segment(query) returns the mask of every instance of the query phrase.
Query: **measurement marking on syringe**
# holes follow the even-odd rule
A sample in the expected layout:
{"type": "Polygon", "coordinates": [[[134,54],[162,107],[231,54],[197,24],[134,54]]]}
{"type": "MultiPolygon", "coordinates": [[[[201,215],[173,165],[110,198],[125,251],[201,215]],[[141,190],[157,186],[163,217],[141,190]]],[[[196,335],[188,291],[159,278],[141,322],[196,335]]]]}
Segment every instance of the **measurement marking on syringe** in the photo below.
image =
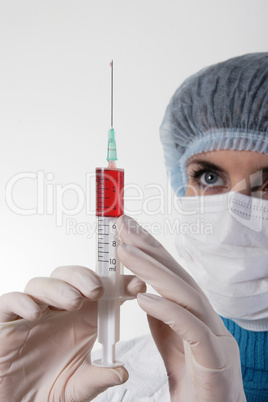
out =
{"type": "MultiPolygon", "coordinates": [[[[98,301],[98,338],[103,350],[102,358],[95,365],[110,367],[118,367],[122,365],[122,362],[117,362],[115,354],[115,344],[119,341],[120,317],[120,302],[122,289],[121,284],[123,276],[117,254],[118,242],[116,235],[117,220],[123,213],[124,170],[116,168],[116,161],[117,159],[113,125],[113,97],[112,95],[111,110],[111,127],[108,134],[108,142],[107,155],[108,167],[104,168],[96,168],[96,225],[95,234],[98,244],[96,248],[97,272],[103,281],[104,287],[104,295],[102,299],[98,301]]],[[[113,78],[111,82],[113,89],[113,78]]],[[[114,94],[112,89],[111,94],[114,94]]]]}

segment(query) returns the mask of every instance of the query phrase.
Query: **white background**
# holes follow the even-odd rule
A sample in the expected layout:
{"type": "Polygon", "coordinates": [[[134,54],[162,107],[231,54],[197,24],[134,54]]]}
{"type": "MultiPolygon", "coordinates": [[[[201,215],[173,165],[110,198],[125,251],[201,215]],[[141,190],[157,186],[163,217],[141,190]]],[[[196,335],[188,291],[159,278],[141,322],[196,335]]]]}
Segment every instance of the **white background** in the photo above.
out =
{"type": "MultiPolygon", "coordinates": [[[[55,266],[77,264],[95,269],[95,238],[87,234],[68,232],[67,218],[82,231],[85,224],[94,225],[94,185],[86,186],[86,174],[92,175],[96,166],[105,166],[107,133],[110,123],[110,59],[114,59],[115,105],[114,121],[117,135],[119,166],[125,168],[125,183],[132,186],[125,195],[136,197],[140,194],[133,186],[138,186],[143,196],[138,200],[126,199],[126,210],[141,223],[149,225],[157,238],[175,255],[172,235],[163,231],[165,219],[171,220],[167,198],[168,190],[159,135],[159,129],[167,103],[175,90],[186,77],[206,66],[245,53],[267,51],[268,33],[268,2],[264,0],[189,0],[185,1],[159,0],[94,0],[0,0],[0,209],[0,266],[1,272],[0,293],[23,289],[28,280],[35,276],[48,276],[55,266]],[[23,172],[44,175],[44,183],[39,184],[39,214],[24,216],[14,213],[5,202],[5,189],[13,176],[23,172]],[[76,194],[65,186],[70,184],[79,186],[87,201],[91,214],[84,209],[73,216],[64,216],[62,226],[58,225],[60,202],[55,202],[56,194],[61,194],[66,208],[73,209],[77,203],[76,194]],[[41,203],[44,195],[46,199],[43,212],[41,203]],[[160,198],[160,187],[166,195],[160,198]],[[54,212],[46,210],[54,204],[54,212]],[[165,212],[159,211],[160,206],[165,212]]],[[[148,329],[145,315],[133,300],[125,304],[122,310],[121,339],[126,339],[146,333],[148,329]]],[[[28,209],[37,207],[37,185],[35,179],[19,180],[13,188],[13,201],[21,208],[28,209]]]]}

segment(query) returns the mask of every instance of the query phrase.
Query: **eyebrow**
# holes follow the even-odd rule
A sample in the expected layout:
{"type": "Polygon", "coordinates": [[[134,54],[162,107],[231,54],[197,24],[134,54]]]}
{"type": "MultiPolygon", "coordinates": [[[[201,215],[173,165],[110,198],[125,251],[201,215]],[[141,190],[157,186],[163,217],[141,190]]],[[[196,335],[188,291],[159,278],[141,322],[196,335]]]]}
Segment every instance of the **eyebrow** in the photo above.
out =
{"type": "MultiPolygon", "coordinates": [[[[223,169],[216,165],[210,162],[203,161],[203,160],[202,160],[197,159],[193,160],[188,163],[187,162],[187,167],[191,165],[192,164],[196,164],[201,165],[204,169],[208,169],[219,170],[223,171],[223,169]]],[[[267,169],[268,171],[268,168],[267,169]]]]}
{"type": "MultiPolygon", "coordinates": [[[[201,166],[205,169],[209,169],[216,170],[224,172],[224,169],[223,169],[215,164],[213,163],[198,159],[195,159],[187,163],[187,167],[191,165],[192,164],[197,164],[201,166]]],[[[268,174],[268,167],[262,167],[264,168],[259,167],[261,168],[257,168],[252,174],[262,171],[263,174],[268,174]]]]}

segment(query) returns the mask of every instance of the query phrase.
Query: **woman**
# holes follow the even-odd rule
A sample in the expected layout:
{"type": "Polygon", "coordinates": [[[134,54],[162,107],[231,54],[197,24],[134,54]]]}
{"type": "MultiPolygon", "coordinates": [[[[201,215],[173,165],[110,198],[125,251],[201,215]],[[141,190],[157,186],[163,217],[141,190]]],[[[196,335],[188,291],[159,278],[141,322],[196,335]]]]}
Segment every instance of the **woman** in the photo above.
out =
{"type": "Polygon", "coordinates": [[[268,322],[268,199],[268,52],[242,56],[207,68],[186,80],[174,95],[167,109],[161,130],[166,162],[174,190],[180,198],[179,227],[176,240],[183,267],[176,262],[159,243],[130,218],[124,216],[119,219],[118,228],[122,243],[118,252],[123,264],[135,274],[136,278],[126,278],[126,287],[129,293],[137,296],[140,307],[147,313],[152,336],[164,363],[166,375],[148,336],[122,348],[118,357],[129,362],[130,381],[113,389],[108,387],[124,383],[129,375],[124,368],[106,369],[92,366],[89,354],[96,337],[96,300],[104,293],[101,281],[93,272],[83,267],[61,267],[52,272],[51,278],[35,278],[28,283],[24,293],[13,293],[2,296],[0,306],[1,332],[1,368],[0,401],[88,401],[97,396],[97,401],[214,401],[268,401],[268,342],[267,338],[268,322]],[[144,294],[144,282],[153,286],[161,296],[144,294]],[[142,377],[138,375],[146,365],[155,376],[150,380],[148,370],[142,377]]]}

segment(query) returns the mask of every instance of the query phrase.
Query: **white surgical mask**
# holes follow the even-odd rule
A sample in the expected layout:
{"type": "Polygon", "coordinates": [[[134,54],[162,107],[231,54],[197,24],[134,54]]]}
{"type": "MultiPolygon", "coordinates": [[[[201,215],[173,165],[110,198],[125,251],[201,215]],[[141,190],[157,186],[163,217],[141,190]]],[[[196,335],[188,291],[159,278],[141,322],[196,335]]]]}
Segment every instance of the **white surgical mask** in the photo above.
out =
{"type": "Polygon", "coordinates": [[[222,316],[233,320],[243,328],[254,331],[268,331],[268,200],[264,200],[247,196],[236,192],[230,192],[219,195],[192,197],[183,197],[179,199],[181,211],[179,215],[179,232],[176,240],[176,244],[179,254],[186,263],[186,268],[191,274],[208,297],[216,312],[222,316]]]}

